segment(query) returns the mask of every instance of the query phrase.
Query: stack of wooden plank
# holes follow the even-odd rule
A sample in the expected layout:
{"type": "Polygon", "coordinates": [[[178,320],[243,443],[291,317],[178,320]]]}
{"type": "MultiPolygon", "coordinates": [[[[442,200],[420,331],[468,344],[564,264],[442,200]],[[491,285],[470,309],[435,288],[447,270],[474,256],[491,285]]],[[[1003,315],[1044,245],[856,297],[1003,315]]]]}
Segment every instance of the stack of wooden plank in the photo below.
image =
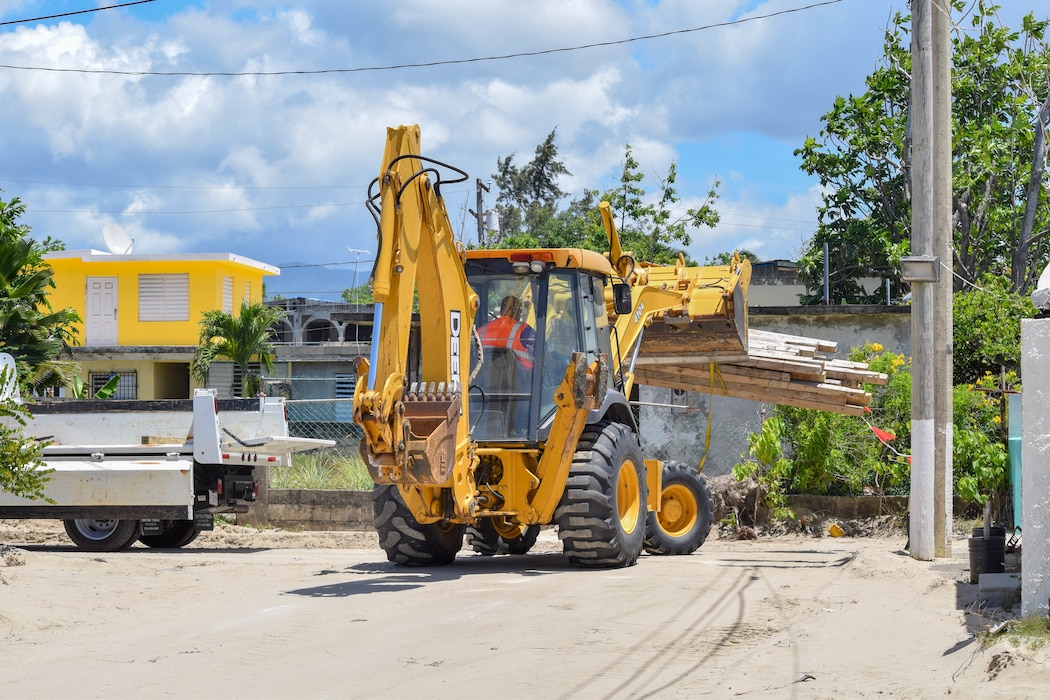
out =
{"type": "Polygon", "coordinates": [[[872,397],[863,385],[884,385],[888,381],[885,374],[870,371],[866,364],[831,358],[827,354],[837,352],[837,343],[830,341],[749,329],[747,355],[734,354],[721,357],[707,346],[700,332],[694,336],[695,342],[678,342],[672,355],[665,346],[647,348],[644,334],[635,367],[637,384],[712,393],[732,397],[851,415],[862,415],[872,397]]]}

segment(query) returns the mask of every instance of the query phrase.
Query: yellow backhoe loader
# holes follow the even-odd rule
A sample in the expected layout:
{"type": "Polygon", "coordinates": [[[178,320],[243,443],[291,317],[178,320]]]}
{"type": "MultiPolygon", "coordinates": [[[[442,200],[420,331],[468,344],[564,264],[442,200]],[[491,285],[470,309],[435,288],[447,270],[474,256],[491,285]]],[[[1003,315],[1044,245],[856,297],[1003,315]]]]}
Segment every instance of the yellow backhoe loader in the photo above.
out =
{"type": "Polygon", "coordinates": [[[709,535],[713,515],[709,488],[695,467],[643,459],[636,420],[628,400],[634,379],[633,367],[643,331],[658,314],[665,329],[686,329],[706,344],[708,353],[731,358],[747,356],[746,292],[750,276],[750,262],[734,259],[730,266],[654,266],[637,262],[621,246],[608,203],[600,205],[611,248],[606,255],[583,249],[466,250],[456,242],[440,190],[444,184],[466,180],[466,173],[420,155],[419,126],[390,128],[379,176],[370,184],[368,204],[378,226],[378,253],[371,280],[375,308],[371,356],[356,359],[357,382],[353,400],[354,420],[365,431],[360,450],[374,483],[374,517],[381,544],[392,562],[413,566],[450,564],[466,540],[476,552],[523,554],[531,549],[543,525],[556,525],[567,559],[584,567],[622,567],[634,564],[643,550],[658,554],[689,554],[709,535]],[[409,336],[415,305],[419,305],[420,361],[409,362],[409,336]]]}

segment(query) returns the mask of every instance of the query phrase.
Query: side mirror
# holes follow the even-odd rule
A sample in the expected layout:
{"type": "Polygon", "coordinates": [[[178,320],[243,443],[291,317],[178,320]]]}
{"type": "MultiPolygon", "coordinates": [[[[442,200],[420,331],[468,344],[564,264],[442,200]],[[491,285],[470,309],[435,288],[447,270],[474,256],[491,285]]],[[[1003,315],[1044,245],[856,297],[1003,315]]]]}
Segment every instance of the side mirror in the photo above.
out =
{"type": "Polygon", "coordinates": [[[613,295],[613,304],[614,310],[617,315],[622,315],[631,314],[632,308],[631,285],[623,283],[614,283],[612,287],[613,295]]]}

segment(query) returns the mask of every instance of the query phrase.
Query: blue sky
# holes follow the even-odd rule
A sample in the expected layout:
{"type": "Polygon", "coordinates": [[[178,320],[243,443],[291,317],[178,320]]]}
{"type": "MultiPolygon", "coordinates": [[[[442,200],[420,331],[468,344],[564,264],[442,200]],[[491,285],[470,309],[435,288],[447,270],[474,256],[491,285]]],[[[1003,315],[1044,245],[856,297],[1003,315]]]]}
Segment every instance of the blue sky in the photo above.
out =
{"type": "MultiPolygon", "coordinates": [[[[857,93],[880,58],[883,28],[905,1],[734,0],[541,0],[525,3],[508,0],[402,0],[396,3],[289,0],[162,0],[138,6],[40,22],[0,25],[0,65],[32,68],[195,73],[345,69],[453,60],[577,46],[731,23],[646,41],[524,58],[397,70],[277,76],[150,76],[76,73],[0,68],[0,130],[5,156],[0,167],[0,198],[18,197],[29,207],[23,223],[74,248],[105,249],[101,230],[117,223],[135,240],[135,253],[232,252],[278,266],[307,263],[318,273],[288,289],[275,279],[267,287],[283,294],[329,298],[352,284],[353,266],[335,266],[375,247],[374,226],[363,205],[367,183],[377,174],[387,125],[420,123],[425,154],[468,171],[470,182],[444,190],[454,229],[473,241],[474,178],[490,179],[498,158],[512,155],[522,164],[555,127],[560,154],[572,174],[559,184],[571,194],[612,184],[628,142],[653,188],[674,160],[682,209],[700,203],[713,180],[719,180],[719,227],[694,231],[690,252],[697,260],[734,248],[747,248],[763,259],[795,258],[815,226],[819,193],[816,181],[800,172],[794,152],[808,135],[816,136],[835,96],[857,93]]],[[[116,4],[122,0],[0,0],[0,22],[116,4]]],[[[1013,27],[1033,4],[1003,0],[1002,20],[1013,27]]]]}

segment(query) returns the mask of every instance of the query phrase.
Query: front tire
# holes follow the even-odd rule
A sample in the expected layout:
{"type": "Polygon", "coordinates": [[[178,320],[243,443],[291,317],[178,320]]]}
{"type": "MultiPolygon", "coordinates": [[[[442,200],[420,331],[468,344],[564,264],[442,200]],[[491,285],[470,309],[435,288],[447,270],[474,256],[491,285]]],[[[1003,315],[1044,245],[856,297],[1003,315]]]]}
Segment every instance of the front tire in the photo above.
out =
{"type": "Polygon", "coordinates": [[[564,493],[555,514],[564,553],[572,564],[583,567],[619,568],[633,565],[642,551],[647,509],[645,467],[637,437],[623,424],[601,422],[585,428],[575,453],[564,493]]]}
{"type": "Polygon", "coordinates": [[[180,548],[187,545],[197,538],[199,531],[194,526],[194,522],[187,520],[178,520],[174,521],[165,521],[167,527],[161,534],[153,535],[140,535],[139,540],[146,546],[152,548],[180,548]]]}
{"type": "Polygon", "coordinates": [[[373,490],[373,507],[374,521],[380,544],[385,551],[389,561],[406,566],[441,566],[451,563],[462,546],[465,525],[442,522],[421,525],[415,518],[394,485],[376,485],[373,490]]]}
{"type": "Polygon", "coordinates": [[[661,555],[685,555],[693,553],[705,542],[713,523],[713,505],[710,491],[705,479],[697,470],[679,462],[669,461],[664,463],[659,512],[648,512],[646,524],[645,549],[649,553],[661,555]]]}
{"type": "Polygon", "coordinates": [[[86,551],[101,552],[115,552],[129,548],[139,537],[139,524],[137,520],[101,519],[71,519],[64,521],[64,527],[67,534],[77,547],[86,551]]]}

